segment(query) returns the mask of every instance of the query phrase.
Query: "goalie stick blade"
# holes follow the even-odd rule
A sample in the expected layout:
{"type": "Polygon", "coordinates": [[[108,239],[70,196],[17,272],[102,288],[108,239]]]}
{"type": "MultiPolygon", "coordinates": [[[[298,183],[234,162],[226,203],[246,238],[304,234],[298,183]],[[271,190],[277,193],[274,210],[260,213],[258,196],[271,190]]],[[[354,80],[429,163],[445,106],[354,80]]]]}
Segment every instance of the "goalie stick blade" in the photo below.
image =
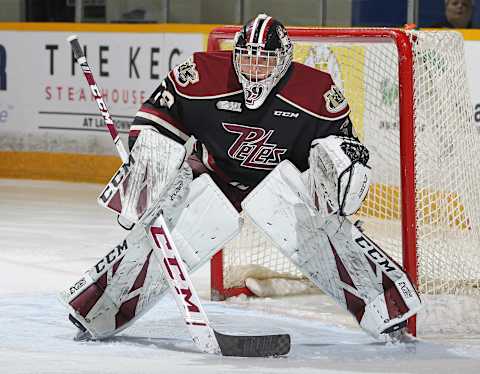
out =
{"type": "Polygon", "coordinates": [[[258,336],[238,336],[222,334],[214,330],[215,335],[221,350],[222,355],[227,356],[250,357],[264,357],[286,355],[290,350],[291,343],[290,335],[285,334],[258,336]]]}

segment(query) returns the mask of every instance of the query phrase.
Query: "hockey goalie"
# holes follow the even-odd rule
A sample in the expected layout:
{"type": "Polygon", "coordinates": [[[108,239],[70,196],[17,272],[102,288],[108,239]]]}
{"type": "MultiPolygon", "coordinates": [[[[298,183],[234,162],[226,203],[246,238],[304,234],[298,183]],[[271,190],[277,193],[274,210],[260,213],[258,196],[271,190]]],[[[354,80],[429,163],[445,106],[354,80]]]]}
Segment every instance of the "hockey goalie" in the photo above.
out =
{"type": "Polygon", "coordinates": [[[155,304],[168,289],[164,274],[141,225],[153,205],[160,206],[187,269],[193,271],[209,260],[214,253],[239,232],[241,221],[237,212],[242,210],[311,281],[352,314],[367,333],[377,338],[403,328],[408,318],[416,314],[422,305],[417,292],[405,272],[372,240],[348,218],[359,209],[368,192],[370,179],[369,152],[356,137],[349,117],[350,109],[345,97],[328,74],[293,61],[293,47],[284,25],[266,14],[260,14],[245,24],[235,36],[233,51],[200,52],[172,70],[139,110],[130,129],[129,142],[133,162],[124,164],[100,196],[100,203],[119,213],[123,225],[134,226],[125,239],[89,270],[84,277],[60,295],[81,335],[94,339],[109,337],[131,325],[155,304]]]}

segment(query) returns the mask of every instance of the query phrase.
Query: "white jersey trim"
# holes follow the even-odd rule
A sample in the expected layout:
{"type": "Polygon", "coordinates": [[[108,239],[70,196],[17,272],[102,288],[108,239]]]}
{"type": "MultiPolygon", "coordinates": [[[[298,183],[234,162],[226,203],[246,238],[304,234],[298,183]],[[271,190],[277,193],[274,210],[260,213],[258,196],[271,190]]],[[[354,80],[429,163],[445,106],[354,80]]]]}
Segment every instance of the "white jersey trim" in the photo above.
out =
{"type": "Polygon", "coordinates": [[[209,162],[209,154],[207,149],[203,143],[202,146],[202,161],[205,167],[211,171],[214,171],[209,162]]]}
{"type": "Polygon", "coordinates": [[[130,131],[134,130],[138,130],[141,131],[145,129],[149,129],[158,132],[158,131],[154,126],[150,125],[133,125],[133,123],[130,127],[130,131]]]}
{"type": "Polygon", "coordinates": [[[344,114],[341,115],[336,117],[332,117],[322,116],[316,113],[312,112],[293,102],[287,99],[279,94],[276,94],[277,97],[291,105],[305,112],[306,113],[311,115],[317,118],[327,120],[336,120],[341,119],[349,115],[350,113],[350,109],[344,114]]]}
{"type": "Polygon", "coordinates": [[[136,113],[136,116],[149,120],[161,126],[170,132],[174,134],[180,138],[185,141],[188,140],[189,136],[163,119],[153,114],[140,111],[136,113]]]}
{"type": "Polygon", "coordinates": [[[243,91],[242,89],[235,91],[217,95],[207,96],[192,96],[186,95],[180,92],[177,88],[175,83],[168,74],[168,78],[171,82],[177,94],[185,98],[190,99],[212,99],[235,95],[239,93],[242,93],[243,91]]]}

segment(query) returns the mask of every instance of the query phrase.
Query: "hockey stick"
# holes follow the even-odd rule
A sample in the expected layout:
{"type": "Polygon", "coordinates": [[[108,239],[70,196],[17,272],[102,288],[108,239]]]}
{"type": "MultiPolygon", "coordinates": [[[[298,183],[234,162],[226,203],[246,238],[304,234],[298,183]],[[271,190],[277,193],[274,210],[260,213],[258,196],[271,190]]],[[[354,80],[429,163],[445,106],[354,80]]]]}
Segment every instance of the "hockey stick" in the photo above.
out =
{"type": "Polygon", "coordinates": [[[129,160],[129,156],[120,138],[117,130],[106,105],[102,97],[102,94],[96,83],[90,68],[87,62],[86,57],[78,41],[77,35],[73,35],[66,39],[70,42],[70,44],[75,58],[80,66],[89,85],[91,91],[97,103],[97,105],[104,119],[106,125],[123,163],[128,163],[129,160]]]}
{"type": "Polygon", "coordinates": [[[235,336],[222,334],[214,330],[210,325],[197,293],[194,289],[185,265],[181,259],[162,215],[160,214],[154,221],[154,223],[146,227],[151,242],[154,248],[160,250],[160,261],[170,287],[175,293],[175,301],[183,314],[184,320],[195,342],[203,351],[211,353],[221,353],[226,356],[262,357],[266,356],[281,355],[288,353],[290,348],[290,338],[288,334],[257,336],[235,336]]]}
{"type": "MultiPolygon", "coordinates": [[[[288,354],[290,347],[290,336],[286,334],[258,336],[238,336],[222,334],[214,330],[210,325],[196,292],[190,279],[186,268],[175,246],[158,204],[154,204],[142,218],[139,223],[143,225],[154,249],[159,249],[155,252],[159,257],[162,268],[178,307],[188,328],[192,338],[197,347],[206,353],[220,353],[226,356],[262,357],[288,354]],[[151,217],[153,212],[157,213],[151,221],[146,218],[151,217]]],[[[122,143],[110,114],[100,92],[76,35],[72,35],[68,39],[71,45],[75,58],[81,67],[110,133],[121,158],[124,163],[129,162],[129,156],[122,143]]]]}

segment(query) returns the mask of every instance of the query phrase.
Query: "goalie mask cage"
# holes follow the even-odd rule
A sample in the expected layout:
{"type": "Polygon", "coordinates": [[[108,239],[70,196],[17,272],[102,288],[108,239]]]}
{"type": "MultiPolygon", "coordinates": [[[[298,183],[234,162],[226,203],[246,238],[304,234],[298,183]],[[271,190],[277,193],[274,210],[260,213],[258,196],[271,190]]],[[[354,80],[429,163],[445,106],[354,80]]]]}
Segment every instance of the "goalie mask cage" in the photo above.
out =
{"type": "MultiPolygon", "coordinates": [[[[329,72],[346,97],[351,108],[350,116],[359,138],[369,149],[372,175],[370,191],[360,210],[353,219],[360,219],[367,234],[403,266],[425,299],[425,295],[466,295],[477,299],[480,294],[480,253],[479,242],[480,200],[479,187],[480,137],[473,123],[473,109],[469,95],[464,58],[463,37],[456,31],[423,31],[392,29],[339,29],[287,28],[294,45],[294,60],[329,72]]],[[[211,264],[212,299],[219,300],[242,293],[252,295],[245,285],[245,278],[302,278],[295,268],[247,219],[241,234],[213,258],[211,264]]],[[[215,29],[209,36],[208,50],[231,49],[233,37],[238,28],[228,26],[215,29]]]]}

